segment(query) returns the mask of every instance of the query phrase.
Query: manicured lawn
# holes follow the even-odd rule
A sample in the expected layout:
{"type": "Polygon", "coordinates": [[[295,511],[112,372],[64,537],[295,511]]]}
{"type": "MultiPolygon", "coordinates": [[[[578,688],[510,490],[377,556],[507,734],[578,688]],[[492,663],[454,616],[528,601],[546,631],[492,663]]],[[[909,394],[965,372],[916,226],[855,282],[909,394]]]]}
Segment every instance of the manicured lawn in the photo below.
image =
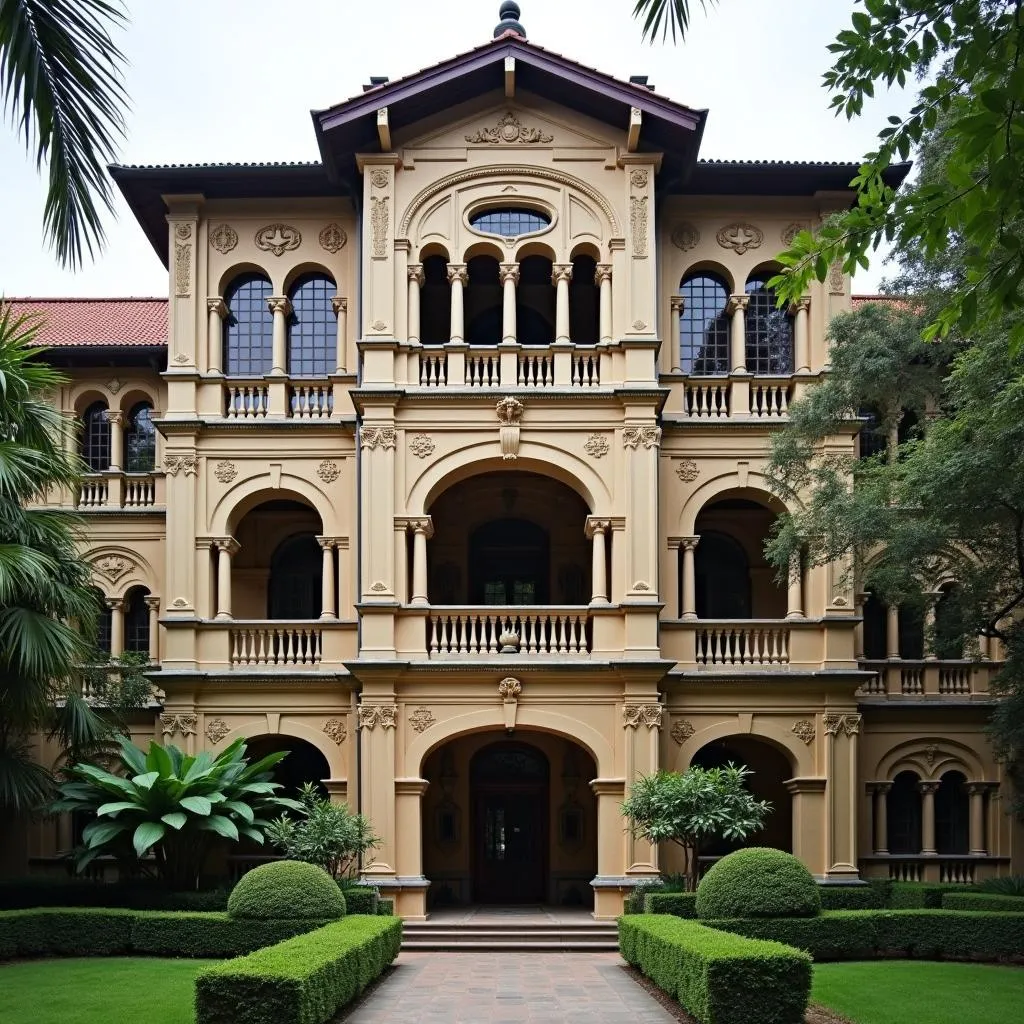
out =
{"type": "Polygon", "coordinates": [[[55,959],[8,964],[0,968],[0,1018],[6,1024],[116,1024],[144,1021],[148,1024],[194,1024],[194,978],[204,967],[217,961],[125,957],[108,958],[55,959]]]}
{"type": "Polygon", "coordinates": [[[1024,968],[947,962],[877,961],[815,965],[811,998],[860,1024],[1016,1024],[1024,1018],[1024,968]]]}

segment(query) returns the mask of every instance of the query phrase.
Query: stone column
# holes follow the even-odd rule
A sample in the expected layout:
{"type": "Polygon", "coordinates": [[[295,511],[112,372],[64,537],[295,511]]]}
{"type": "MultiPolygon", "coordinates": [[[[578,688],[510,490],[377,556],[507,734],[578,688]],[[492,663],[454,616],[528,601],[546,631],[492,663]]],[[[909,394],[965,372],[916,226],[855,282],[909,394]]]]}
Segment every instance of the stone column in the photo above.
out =
{"type": "Polygon", "coordinates": [[[728,300],[727,311],[731,316],[730,351],[730,373],[747,373],[746,363],[745,312],[749,304],[749,296],[745,295],[732,295],[728,300]]]}
{"type": "Polygon", "coordinates": [[[160,600],[159,596],[148,595],[144,599],[149,615],[149,649],[148,653],[150,661],[154,663],[159,663],[159,612],[160,600]]]}
{"type": "Polygon", "coordinates": [[[411,604],[422,606],[429,605],[428,586],[427,541],[433,534],[432,520],[429,516],[421,519],[412,520],[410,524],[413,530],[413,559],[411,604]]]}
{"type": "Polygon", "coordinates": [[[421,288],[424,282],[424,272],[421,264],[412,264],[407,269],[408,292],[407,297],[407,340],[410,345],[419,345],[421,328],[420,319],[420,310],[421,288]]]}
{"type": "Polygon", "coordinates": [[[123,472],[123,415],[121,411],[107,409],[104,415],[110,430],[110,463],[108,469],[113,472],[123,472]]]}
{"type": "Polygon", "coordinates": [[[681,365],[680,337],[681,333],[681,314],[685,306],[684,296],[674,294],[670,299],[671,325],[670,329],[669,342],[671,365],[672,372],[681,372],[681,365]]]}
{"type": "Polygon", "coordinates": [[[857,839],[858,812],[860,807],[858,773],[857,741],[861,723],[861,714],[853,712],[826,712],[821,719],[825,731],[826,819],[826,874],[831,879],[855,879],[859,877],[857,865],[858,844],[857,839]]]}
{"type": "Polygon", "coordinates": [[[222,297],[211,297],[207,299],[208,325],[206,362],[207,372],[211,374],[221,374],[223,370],[223,321],[229,311],[222,297]]]}
{"type": "Polygon", "coordinates": [[[520,276],[519,264],[500,264],[500,278],[503,290],[502,321],[502,344],[514,344],[517,340],[516,289],[520,276]]]}
{"type": "MultiPolygon", "coordinates": [[[[638,697],[627,697],[623,707],[624,742],[623,747],[627,779],[634,780],[640,776],[651,774],[659,769],[660,730],[663,722],[663,706],[654,699],[638,697]]],[[[647,840],[638,838],[627,832],[626,847],[626,874],[658,874],[658,847],[647,840]]]]}
{"type": "Polygon", "coordinates": [[[452,343],[463,343],[465,334],[464,321],[464,287],[468,281],[468,273],[466,265],[454,264],[448,264],[448,279],[450,283],[451,318],[450,339],[452,343]]]}
{"type": "Polygon", "coordinates": [[[427,780],[420,778],[395,778],[395,808],[396,834],[402,838],[396,845],[395,863],[396,875],[403,886],[398,894],[396,910],[407,920],[426,920],[426,892],[429,884],[423,875],[422,846],[423,797],[429,785],[427,780]]]}
{"type": "Polygon", "coordinates": [[[855,658],[859,660],[864,658],[864,624],[863,620],[865,604],[868,596],[865,592],[857,591],[854,598],[855,602],[855,613],[859,620],[854,630],[855,658]]]}
{"type": "Polygon", "coordinates": [[[335,538],[319,535],[316,539],[322,549],[322,607],[320,619],[333,620],[337,618],[336,594],[337,592],[334,554],[335,538]]]}
{"type": "Polygon", "coordinates": [[[212,597],[212,564],[211,551],[214,546],[214,541],[209,538],[196,538],[195,573],[195,608],[197,616],[202,619],[212,618],[216,609],[212,597]]]}
{"type": "Polygon", "coordinates": [[[286,374],[287,358],[287,318],[292,310],[291,303],[287,297],[269,297],[267,300],[268,306],[273,315],[272,352],[272,363],[271,374],[281,376],[286,374]]]}
{"type": "Polygon", "coordinates": [[[232,619],[232,595],[231,590],[232,578],[231,561],[234,554],[240,549],[236,539],[229,537],[215,539],[215,544],[218,551],[217,596],[217,620],[232,619]]]}
{"type": "Polygon", "coordinates": [[[699,540],[699,536],[680,538],[680,544],[682,551],[682,601],[681,618],[688,620],[697,620],[696,599],[695,564],[695,550],[699,540]]]}
{"type": "Polygon", "coordinates": [[[787,619],[800,619],[804,618],[803,599],[803,578],[802,561],[800,552],[796,552],[790,557],[789,580],[787,594],[787,619]]]}
{"type": "Polygon", "coordinates": [[[794,318],[794,368],[797,373],[810,372],[809,319],[809,312],[810,298],[805,296],[800,298],[790,306],[790,312],[794,318]]]}
{"type": "Polygon", "coordinates": [[[969,832],[969,851],[971,855],[987,855],[984,825],[984,807],[985,793],[988,788],[986,783],[970,783],[967,787],[970,803],[969,832]]]}
{"type": "Polygon", "coordinates": [[[591,605],[608,605],[606,535],[610,525],[608,521],[588,517],[585,529],[586,536],[592,540],[592,590],[591,605]]]}
{"type": "Polygon", "coordinates": [[[570,325],[569,284],[572,278],[573,269],[571,264],[554,264],[552,274],[552,281],[556,288],[555,343],[566,344],[570,342],[570,325]]]}
{"type": "Polygon", "coordinates": [[[898,606],[887,606],[886,633],[886,657],[889,659],[900,659],[899,638],[899,615],[898,606]]]}
{"type": "MultiPolygon", "coordinates": [[[[620,810],[620,806],[625,796],[625,780],[621,778],[596,778],[589,783],[596,797],[597,827],[597,879],[620,879],[625,873],[625,863],[627,835],[620,810]]],[[[595,901],[594,914],[596,918],[609,918],[622,913],[621,896],[614,889],[594,888],[595,901]]]]}
{"type": "Polygon", "coordinates": [[[373,876],[394,877],[396,873],[397,853],[395,789],[391,781],[395,776],[395,745],[398,708],[394,703],[394,697],[382,693],[371,700],[364,698],[358,707],[358,726],[361,732],[360,755],[362,776],[364,780],[362,813],[366,814],[373,824],[374,831],[381,837],[381,845],[373,852],[373,861],[363,872],[372,880],[373,876]]]}
{"type": "Polygon", "coordinates": [[[936,846],[935,823],[935,794],[939,786],[937,781],[923,781],[918,783],[918,789],[921,794],[922,806],[922,855],[933,855],[937,853],[936,846]]]}
{"type": "Polygon", "coordinates": [[[347,357],[346,353],[347,345],[347,329],[348,309],[347,298],[335,295],[332,299],[332,309],[336,316],[337,323],[336,334],[336,365],[337,373],[341,374],[346,372],[347,357]]]}
{"type": "Polygon", "coordinates": [[[603,344],[610,344],[613,338],[612,315],[612,264],[600,264],[596,266],[595,279],[599,287],[599,341],[603,344]]]}
{"type": "Polygon", "coordinates": [[[887,808],[888,794],[892,787],[892,782],[878,782],[870,785],[873,796],[874,810],[874,854],[879,855],[888,855],[888,829],[887,808]]]}
{"type": "Polygon", "coordinates": [[[124,652],[124,600],[120,598],[107,598],[106,603],[111,612],[110,653],[112,659],[116,658],[124,652]]]}

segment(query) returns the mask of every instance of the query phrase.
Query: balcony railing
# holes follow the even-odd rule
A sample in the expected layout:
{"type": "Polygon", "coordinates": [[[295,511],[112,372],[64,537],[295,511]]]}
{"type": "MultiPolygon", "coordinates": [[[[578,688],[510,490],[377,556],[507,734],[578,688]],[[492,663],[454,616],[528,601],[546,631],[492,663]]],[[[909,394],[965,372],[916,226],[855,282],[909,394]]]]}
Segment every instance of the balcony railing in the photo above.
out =
{"type": "Polygon", "coordinates": [[[588,656],[592,650],[588,610],[575,607],[487,607],[434,607],[427,615],[427,649],[429,657],[448,657],[511,654],[522,656],[588,656]]]}
{"type": "Polygon", "coordinates": [[[232,380],[224,384],[224,394],[225,400],[224,415],[226,419],[237,420],[257,420],[265,418],[269,412],[269,387],[265,381],[246,381],[232,380]]]}
{"type": "Polygon", "coordinates": [[[230,631],[230,662],[232,666],[254,667],[271,666],[318,666],[323,659],[323,632],[319,625],[307,622],[273,622],[232,627],[230,631]]]}
{"type": "MultiPolygon", "coordinates": [[[[358,624],[348,620],[214,620],[165,622],[167,629],[176,632],[195,631],[195,647],[177,639],[173,648],[195,652],[185,660],[194,660],[200,669],[213,670],[312,672],[340,669],[344,662],[356,657],[358,649],[358,624]]],[[[165,667],[174,669],[177,658],[165,658],[165,667]]]]}
{"type": "Polygon", "coordinates": [[[790,377],[754,377],[746,375],[737,378],[711,377],[688,377],[680,385],[683,418],[714,421],[727,419],[748,420],[782,420],[788,417],[789,408],[795,396],[795,383],[790,377]]]}
{"type": "Polygon", "coordinates": [[[419,348],[412,350],[414,363],[410,378],[424,388],[468,388],[473,389],[506,388],[543,389],[560,387],[578,389],[600,388],[605,373],[605,359],[611,359],[598,348],[569,344],[555,344],[543,346],[470,346],[466,345],[419,348]]]}
{"type": "Polygon", "coordinates": [[[974,662],[966,660],[915,660],[893,659],[889,660],[861,660],[861,667],[875,674],[858,689],[858,697],[882,699],[891,698],[958,698],[987,697],[989,692],[989,679],[994,667],[991,662],[974,662]]]}
{"type": "Polygon", "coordinates": [[[710,666],[775,666],[789,663],[790,630],[778,624],[766,625],[761,624],[739,625],[733,623],[728,625],[707,624],[696,629],[696,660],[699,665],[710,666]]]}
{"type": "Polygon", "coordinates": [[[980,856],[937,854],[924,855],[916,854],[895,854],[883,855],[875,854],[860,858],[864,868],[864,875],[869,878],[887,878],[900,882],[917,882],[970,885],[1000,875],[1000,866],[1007,867],[1010,858],[985,855],[980,856]]]}
{"type": "Polygon", "coordinates": [[[110,472],[99,474],[89,474],[82,477],[76,498],[76,507],[83,510],[104,509],[147,509],[162,503],[162,476],[152,473],[127,473],[110,472]]]}
{"type": "Polygon", "coordinates": [[[332,416],[335,407],[334,384],[326,379],[309,379],[276,377],[248,379],[229,378],[222,383],[222,406],[224,419],[235,421],[257,421],[282,418],[310,421],[326,420],[332,416]]]}

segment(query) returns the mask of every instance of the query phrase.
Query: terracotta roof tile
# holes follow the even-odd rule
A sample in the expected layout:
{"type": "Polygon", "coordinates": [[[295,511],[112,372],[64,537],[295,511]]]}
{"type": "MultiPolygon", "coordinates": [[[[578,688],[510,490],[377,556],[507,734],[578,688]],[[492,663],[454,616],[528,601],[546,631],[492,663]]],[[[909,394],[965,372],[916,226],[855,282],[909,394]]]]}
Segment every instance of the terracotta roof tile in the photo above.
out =
{"type": "Polygon", "coordinates": [[[14,315],[39,314],[45,322],[38,336],[40,344],[50,347],[103,347],[142,347],[165,346],[167,342],[167,300],[162,298],[11,298],[2,300],[5,305],[10,305],[14,315]]]}

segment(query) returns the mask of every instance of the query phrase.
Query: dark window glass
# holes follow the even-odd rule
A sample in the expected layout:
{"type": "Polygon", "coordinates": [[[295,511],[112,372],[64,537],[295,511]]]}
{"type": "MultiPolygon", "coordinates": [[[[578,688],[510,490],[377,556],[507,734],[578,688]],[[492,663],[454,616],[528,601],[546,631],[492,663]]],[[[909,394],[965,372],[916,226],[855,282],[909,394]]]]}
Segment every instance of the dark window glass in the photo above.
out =
{"type": "Polygon", "coordinates": [[[885,606],[872,594],[865,601],[863,612],[864,657],[868,660],[882,660],[886,658],[887,632],[887,614],[885,606]]]}
{"type": "Polygon", "coordinates": [[[955,583],[949,583],[943,586],[935,606],[935,626],[934,649],[936,657],[943,660],[964,658],[964,639],[969,630],[969,621],[966,616],[961,588],[955,583]]]}
{"type": "Polygon", "coordinates": [[[323,564],[322,552],[313,534],[300,534],[281,543],[272,556],[268,592],[268,618],[273,619],[292,619],[303,620],[316,618],[321,614],[323,564]]]}
{"type": "Polygon", "coordinates": [[[550,571],[550,551],[547,531],[530,521],[518,519],[504,519],[485,524],[473,531],[469,539],[470,602],[492,605],[531,605],[548,603],[550,571]]]}
{"type": "Polygon", "coordinates": [[[99,605],[99,612],[96,622],[96,646],[98,650],[109,656],[112,642],[112,611],[104,595],[100,591],[95,591],[99,605]]]}
{"type": "Polygon", "coordinates": [[[492,782],[504,784],[520,782],[545,782],[549,775],[548,760],[540,750],[524,744],[498,743],[484,748],[473,757],[470,768],[471,779],[475,782],[492,782]]]}
{"type": "Polygon", "coordinates": [[[225,373],[230,376],[257,377],[268,373],[272,367],[272,341],[273,317],[266,300],[271,296],[271,283],[259,274],[245,274],[233,281],[225,296],[228,313],[224,321],[224,333],[225,373]]]}
{"type": "Polygon", "coordinates": [[[137,587],[130,590],[126,598],[124,609],[125,621],[125,650],[148,654],[150,649],[149,610],[144,600],[149,595],[149,591],[142,587],[137,587]]]}
{"type": "Polygon", "coordinates": [[[875,409],[866,407],[859,410],[858,415],[868,421],[861,428],[859,435],[859,458],[865,458],[886,453],[887,448],[887,437],[885,431],[881,429],[880,417],[875,409]]]}
{"type": "Polygon", "coordinates": [[[290,321],[288,361],[288,373],[294,377],[324,377],[335,369],[337,322],[330,303],[336,291],[335,283],[325,275],[311,274],[298,278],[289,295],[292,306],[290,321]]]}
{"type": "Polygon", "coordinates": [[[779,376],[790,375],[793,371],[793,339],[792,320],[786,312],[776,306],[776,292],[766,286],[771,274],[758,274],[748,279],[745,290],[750,299],[745,316],[746,366],[748,371],[756,375],[779,376]]]}
{"type": "Polygon", "coordinates": [[[685,278],[679,291],[685,302],[680,317],[680,368],[686,373],[696,375],[727,374],[728,370],[730,325],[726,311],[729,295],[727,285],[718,277],[708,274],[698,274],[685,278]]]}
{"type": "Polygon", "coordinates": [[[922,837],[921,812],[921,795],[918,788],[918,777],[913,772],[903,771],[896,776],[887,797],[888,848],[891,854],[917,854],[921,853],[922,837]]]}
{"type": "Polygon", "coordinates": [[[899,634],[899,646],[900,658],[908,660],[921,660],[924,656],[924,618],[923,609],[920,605],[912,604],[902,604],[898,610],[899,634]]]}
{"type": "Polygon", "coordinates": [[[511,207],[484,211],[470,217],[470,225],[479,231],[504,237],[514,237],[542,230],[550,225],[550,217],[537,211],[525,208],[511,207]]]}
{"type": "Polygon", "coordinates": [[[131,410],[125,437],[126,472],[150,472],[154,469],[155,461],[156,432],[152,419],[152,409],[147,403],[140,403],[131,410]]]}
{"type": "Polygon", "coordinates": [[[573,259],[573,273],[569,288],[570,326],[570,337],[573,343],[590,345],[598,342],[599,326],[600,290],[595,278],[597,264],[592,256],[580,255],[573,259]]]}
{"type": "Polygon", "coordinates": [[[966,786],[966,777],[958,771],[950,771],[943,775],[935,795],[935,828],[936,850],[938,854],[967,854],[969,850],[969,797],[966,786]]]}
{"type": "Polygon", "coordinates": [[[110,439],[110,425],[107,419],[107,406],[102,402],[96,402],[87,409],[83,419],[82,456],[91,472],[101,472],[109,469],[111,452],[110,439]]]}
{"type": "Polygon", "coordinates": [[[450,340],[450,314],[451,310],[450,287],[447,276],[448,262],[444,256],[427,256],[423,262],[424,281],[421,291],[421,332],[420,339],[423,345],[435,345],[444,344],[450,340]]]}
{"type": "Polygon", "coordinates": [[[751,584],[748,558],[742,546],[733,538],[724,534],[702,531],[695,553],[696,612],[699,618],[722,619],[747,619],[751,617],[751,584]]]}

